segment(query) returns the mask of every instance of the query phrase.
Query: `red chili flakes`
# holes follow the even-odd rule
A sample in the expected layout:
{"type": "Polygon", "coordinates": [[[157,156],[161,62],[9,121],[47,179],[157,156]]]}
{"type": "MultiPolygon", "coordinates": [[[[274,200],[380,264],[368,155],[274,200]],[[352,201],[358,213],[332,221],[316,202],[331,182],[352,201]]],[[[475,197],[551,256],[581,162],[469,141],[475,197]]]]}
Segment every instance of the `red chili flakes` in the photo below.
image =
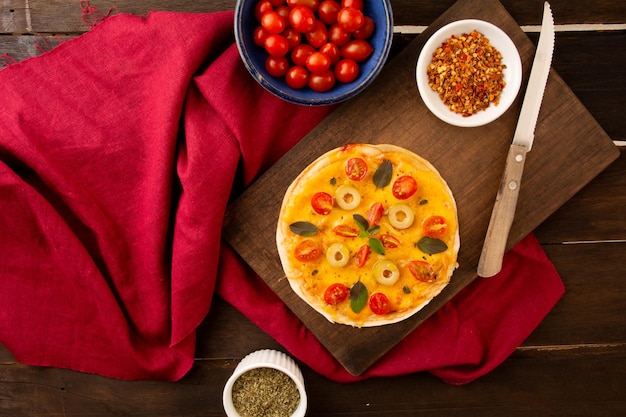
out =
{"type": "Polygon", "coordinates": [[[437,92],[444,103],[451,111],[461,114],[466,117],[488,108],[491,103],[498,106],[501,93],[505,85],[503,78],[503,71],[506,67],[502,62],[502,55],[497,49],[493,47],[485,36],[474,29],[470,34],[464,33],[460,37],[450,36],[433,54],[433,58],[427,69],[429,84],[433,91],[437,92]]]}

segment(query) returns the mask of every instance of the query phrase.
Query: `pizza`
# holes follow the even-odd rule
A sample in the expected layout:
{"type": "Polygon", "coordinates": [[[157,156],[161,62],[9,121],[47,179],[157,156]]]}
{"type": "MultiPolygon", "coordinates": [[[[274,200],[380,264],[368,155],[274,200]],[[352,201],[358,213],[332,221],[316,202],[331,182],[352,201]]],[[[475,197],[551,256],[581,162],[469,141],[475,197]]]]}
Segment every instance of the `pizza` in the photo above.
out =
{"type": "Polygon", "coordinates": [[[446,182],[428,161],[408,150],[394,145],[350,144],[325,153],[305,168],[287,189],[280,210],[277,227],[276,242],[281,263],[292,290],[314,309],[332,322],[360,327],[369,327],[395,323],[411,316],[428,304],[449,282],[454,271],[458,266],[457,259],[460,243],[456,203],[446,182]]]}

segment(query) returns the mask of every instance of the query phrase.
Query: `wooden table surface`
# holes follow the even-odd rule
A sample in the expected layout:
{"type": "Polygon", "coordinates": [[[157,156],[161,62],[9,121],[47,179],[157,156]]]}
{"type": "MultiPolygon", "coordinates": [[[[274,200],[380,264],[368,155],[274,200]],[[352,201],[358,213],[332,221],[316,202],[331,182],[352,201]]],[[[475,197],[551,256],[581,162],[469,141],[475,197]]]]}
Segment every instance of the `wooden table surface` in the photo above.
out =
{"type": "MultiPolygon", "coordinates": [[[[309,397],[309,415],[436,416],[522,416],[543,415],[566,416],[626,416],[626,195],[626,48],[626,3],[622,0],[551,0],[557,26],[556,45],[553,67],[622,151],[617,160],[534,231],[564,281],[567,293],[528,339],[499,368],[465,386],[451,386],[426,373],[374,379],[348,384],[335,383],[302,366],[309,397]]],[[[154,381],[126,382],[62,369],[30,367],[17,363],[11,353],[0,345],[0,414],[9,416],[114,415],[170,416],[222,416],[221,395],[224,384],[239,360],[249,352],[263,348],[283,348],[227,303],[216,297],[208,317],[198,330],[196,365],[181,381],[174,383],[154,381]]],[[[0,66],[36,55],[90,29],[81,18],[79,0],[4,0],[0,2],[0,66]]],[[[452,0],[392,0],[395,27],[394,52],[398,51],[455,2],[452,0]]],[[[104,13],[114,5],[118,11],[143,15],[152,10],[207,12],[234,9],[235,0],[116,0],[90,2],[104,13]]],[[[532,41],[537,42],[543,0],[501,0],[532,41]]]]}

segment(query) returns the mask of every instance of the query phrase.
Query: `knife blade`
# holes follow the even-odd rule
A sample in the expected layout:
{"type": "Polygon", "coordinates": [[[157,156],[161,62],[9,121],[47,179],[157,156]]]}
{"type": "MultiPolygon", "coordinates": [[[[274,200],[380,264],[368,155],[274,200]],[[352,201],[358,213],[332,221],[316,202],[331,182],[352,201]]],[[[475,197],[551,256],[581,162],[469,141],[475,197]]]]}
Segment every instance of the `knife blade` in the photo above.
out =
{"type": "Polygon", "coordinates": [[[478,275],[482,277],[490,277],[496,275],[502,269],[502,261],[516,209],[526,155],[531,150],[534,139],[534,133],[551,65],[554,46],[554,23],[551,9],[549,3],[545,2],[540,36],[514,136],[506,158],[505,168],[490,219],[477,270],[478,275]]]}

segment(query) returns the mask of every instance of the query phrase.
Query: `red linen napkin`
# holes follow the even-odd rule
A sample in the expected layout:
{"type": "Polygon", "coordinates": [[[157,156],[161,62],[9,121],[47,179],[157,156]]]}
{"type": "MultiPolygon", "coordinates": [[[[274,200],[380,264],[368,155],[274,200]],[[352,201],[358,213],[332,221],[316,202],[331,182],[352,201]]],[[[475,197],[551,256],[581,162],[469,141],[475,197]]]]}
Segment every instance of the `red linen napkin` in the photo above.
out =
{"type": "Polygon", "coordinates": [[[350,376],[272,292],[221,239],[222,220],[232,190],[241,191],[333,110],[326,107],[309,108],[286,103],[265,92],[246,72],[232,40],[233,13],[193,14],[154,12],[144,18],[128,15],[111,16],[84,35],[61,45],[46,54],[10,66],[0,72],[0,205],[0,340],[22,363],[67,368],[122,379],[181,379],[193,365],[196,326],[205,318],[215,291],[281,343],[291,353],[318,372],[339,381],[428,370],[452,383],[464,383],[485,373],[505,359],[549,311],[563,293],[562,282],[534,239],[529,237],[508,254],[502,276],[476,282],[425,323],[360,378],[350,376]]]}

